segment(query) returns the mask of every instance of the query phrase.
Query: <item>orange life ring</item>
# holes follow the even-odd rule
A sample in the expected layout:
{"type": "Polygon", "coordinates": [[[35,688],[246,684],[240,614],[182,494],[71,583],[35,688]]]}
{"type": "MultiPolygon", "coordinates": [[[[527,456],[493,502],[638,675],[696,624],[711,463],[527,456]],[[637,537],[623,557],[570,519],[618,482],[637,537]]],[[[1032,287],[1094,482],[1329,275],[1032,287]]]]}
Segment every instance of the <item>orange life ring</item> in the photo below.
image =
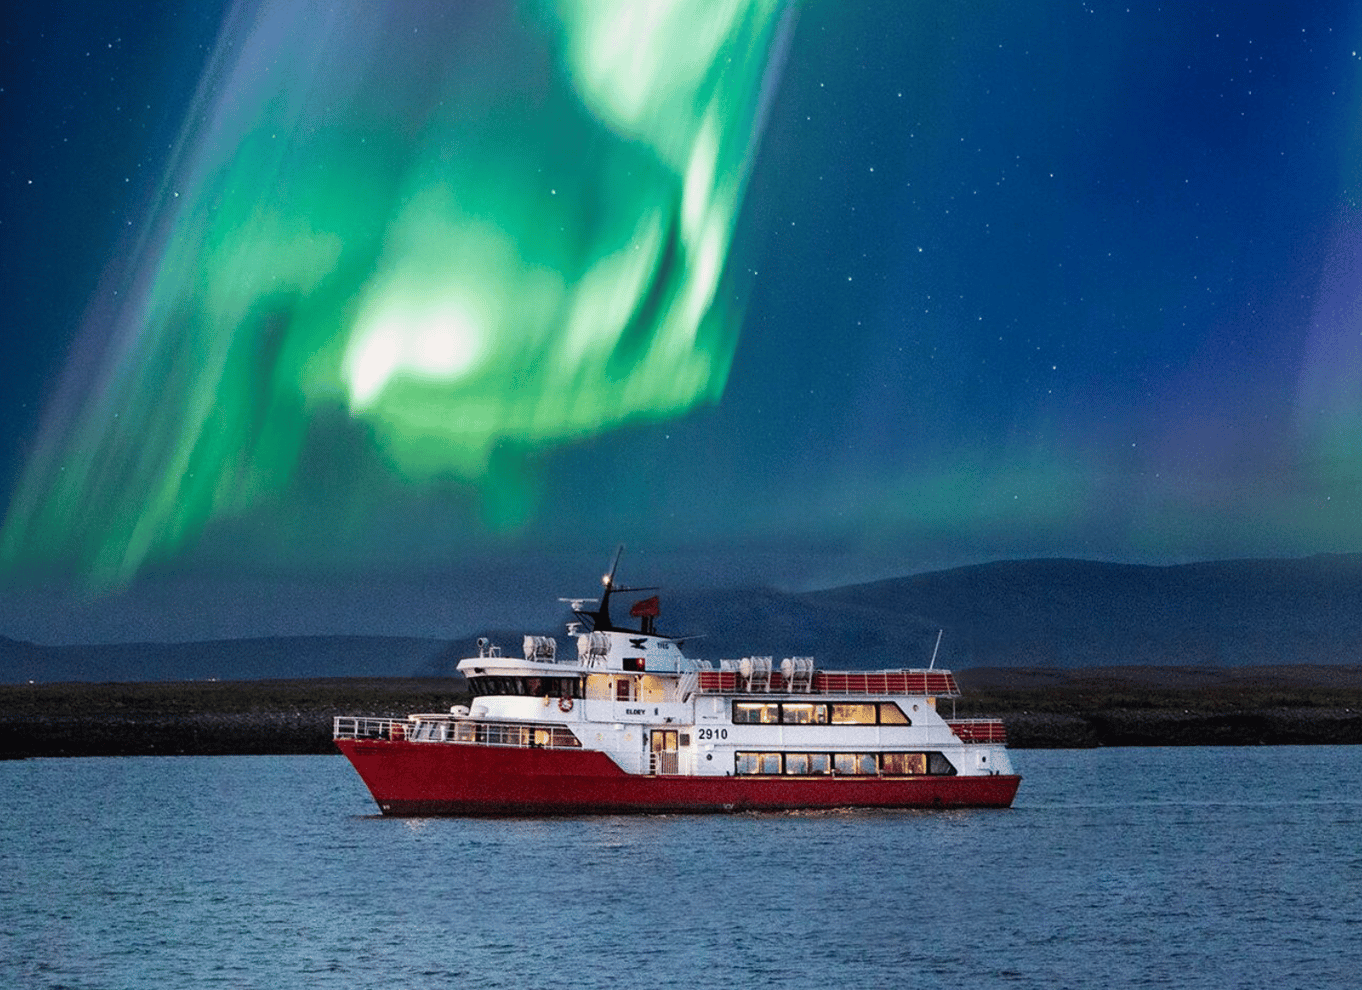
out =
{"type": "Polygon", "coordinates": [[[559,710],[565,713],[569,712],[573,709],[574,703],[571,697],[564,696],[559,699],[558,704],[559,710]]]}

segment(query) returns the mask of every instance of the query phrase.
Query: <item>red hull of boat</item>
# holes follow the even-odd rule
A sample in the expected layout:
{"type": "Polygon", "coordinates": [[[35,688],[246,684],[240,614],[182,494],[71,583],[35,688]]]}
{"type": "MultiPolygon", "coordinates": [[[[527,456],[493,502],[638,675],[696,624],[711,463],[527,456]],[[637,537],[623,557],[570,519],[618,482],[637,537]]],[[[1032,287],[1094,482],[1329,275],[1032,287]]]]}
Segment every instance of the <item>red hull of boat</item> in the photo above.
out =
{"type": "Polygon", "coordinates": [[[628,775],[603,753],[572,749],[541,749],[338,738],[337,745],[355,767],[383,813],[396,816],[719,812],[857,807],[872,808],[1005,808],[1011,806],[1020,782],[1020,776],[808,777],[628,775]]]}

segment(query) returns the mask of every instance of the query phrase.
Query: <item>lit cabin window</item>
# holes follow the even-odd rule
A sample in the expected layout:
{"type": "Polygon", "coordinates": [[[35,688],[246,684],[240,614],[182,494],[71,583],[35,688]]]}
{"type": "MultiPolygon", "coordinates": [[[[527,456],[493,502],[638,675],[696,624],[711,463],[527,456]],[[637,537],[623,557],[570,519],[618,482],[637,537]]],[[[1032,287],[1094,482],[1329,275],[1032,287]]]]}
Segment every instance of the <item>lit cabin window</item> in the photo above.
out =
{"type": "Polygon", "coordinates": [[[927,758],[925,753],[886,753],[881,756],[883,773],[893,775],[918,775],[925,774],[927,770],[927,758]]]}
{"type": "Polygon", "coordinates": [[[750,702],[733,702],[733,724],[776,724],[779,720],[780,705],[773,703],[750,702]]]}
{"type": "Polygon", "coordinates": [[[735,771],[737,775],[777,775],[781,773],[782,760],[780,753],[768,752],[758,753],[740,752],[735,754],[735,771]]]}
{"type": "Polygon", "coordinates": [[[781,707],[781,721],[786,724],[826,724],[828,719],[827,705],[821,704],[798,703],[784,703],[781,707]]]}
{"type": "Polygon", "coordinates": [[[831,706],[831,724],[866,724],[873,725],[877,723],[877,706],[872,703],[835,703],[831,706]]]}
{"type": "Polygon", "coordinates": [[[955,775],[957,770],[941,752],[881,753],[757,752],[736,752],[735,757],[735,774],[740,775],[756,775],[815,776],[833,773],[849,776],[873,776],[881,774],[890,776],[955,775]]]}
{"type": "Polygon", "coordinates": [[[902,710],[895,702],[879,703],[879,719],[881,724],[909,725],[911,722],[902,710]]]}
{"type": "Polygon", "coordinates": [[[839,753],[833,755],[833,764],[836,773],[847,775],[873,775],[877,773],[876,756],[872,753],[839,753]]]}

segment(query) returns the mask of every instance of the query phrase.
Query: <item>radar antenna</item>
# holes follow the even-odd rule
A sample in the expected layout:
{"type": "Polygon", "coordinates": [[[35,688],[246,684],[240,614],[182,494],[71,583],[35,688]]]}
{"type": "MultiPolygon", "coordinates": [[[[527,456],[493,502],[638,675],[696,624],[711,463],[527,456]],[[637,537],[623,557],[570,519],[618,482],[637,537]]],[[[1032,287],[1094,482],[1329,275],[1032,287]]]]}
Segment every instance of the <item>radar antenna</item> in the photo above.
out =
{"type": "MultiPolygon", "coordinates": [[[[593,610],[585,607],[588,602],[595,602],[595,599],[570,599],[572,611],[579,619],[589,622],[592,631],[628,631],[614,625],[609,609],[611,595],[616,592],[652,591],[657,589],[651,587],[643,588],[615,586],[615,577],[622,554],[625,547],[620,543],[609,570],[602,578],[603,588],[598,607],[593,610]]],[[[652,628],[651,615],[643,619],[643,628],[639,630],[647,634],[655,634],[652,628]]]]}

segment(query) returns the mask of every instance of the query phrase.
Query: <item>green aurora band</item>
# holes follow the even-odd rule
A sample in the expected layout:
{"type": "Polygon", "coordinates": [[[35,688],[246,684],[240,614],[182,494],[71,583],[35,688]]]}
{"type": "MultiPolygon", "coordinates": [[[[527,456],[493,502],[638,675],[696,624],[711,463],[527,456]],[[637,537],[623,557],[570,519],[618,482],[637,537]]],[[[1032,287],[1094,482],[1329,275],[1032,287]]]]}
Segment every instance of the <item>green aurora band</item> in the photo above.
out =
{"type": "Polygon", "coordinates": [[[0,537],[0,562],[9,572],[77,571],[96,589],[123,586],[149,561],[171,557],[209,523],[288,496],[317,423],[349,423],[401,480],[450,481],[481,494],[486,523],[511,530],[530,516],[516,460],[493,452],[542,450],[640,419],[669,417],[718,398],[724,387],[738,337],[738,305],[719,290],[762,115],[793,15],[783,0],[548,0],[519,4],[237,2],[227,13],[154,208],[99,296],[16,492],[0,537]]]}

